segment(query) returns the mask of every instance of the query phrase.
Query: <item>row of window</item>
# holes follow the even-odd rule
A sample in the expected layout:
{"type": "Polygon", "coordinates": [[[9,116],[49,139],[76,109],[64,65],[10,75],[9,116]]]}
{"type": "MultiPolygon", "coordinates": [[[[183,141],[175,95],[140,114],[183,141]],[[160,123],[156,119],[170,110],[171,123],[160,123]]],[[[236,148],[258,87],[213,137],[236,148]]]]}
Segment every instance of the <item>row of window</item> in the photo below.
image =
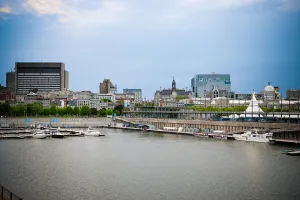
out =
{"type": "Polygon", "coordinates": [[[18,77],[20,75],[60,75],[60,73],[18,73],[18,77]]]}

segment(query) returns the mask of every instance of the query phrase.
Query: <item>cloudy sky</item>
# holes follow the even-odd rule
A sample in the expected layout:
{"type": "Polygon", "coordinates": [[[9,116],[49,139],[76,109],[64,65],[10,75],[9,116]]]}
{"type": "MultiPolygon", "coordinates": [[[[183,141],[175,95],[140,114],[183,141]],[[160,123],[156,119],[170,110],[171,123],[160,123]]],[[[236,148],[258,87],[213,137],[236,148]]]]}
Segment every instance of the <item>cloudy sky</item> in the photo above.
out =
{"type": "Polygon", "coordinates": [[[217,73],[231,73],[232,89],[240,94],[253,91],[260,92],[270,80],[274,86],[279,86],[284,94],[287,88],[300,88],[299,76],[300,72],[300,0],[150,0],[0,0],[0,83],[5,86],[5,72],[12,70],[15,62],[29,61],[58,62],[64,62],[70,74],[70,90],[90,90],[98,93],[98,85],[104,78],[109,78],[118,85],[119,92],[124,88],[143,88],[143,95],[150,99],[158,88],[170,88],[173,75],[179,88],[190,88],[190,80],[195,74],[216,72],[217,73]]]}

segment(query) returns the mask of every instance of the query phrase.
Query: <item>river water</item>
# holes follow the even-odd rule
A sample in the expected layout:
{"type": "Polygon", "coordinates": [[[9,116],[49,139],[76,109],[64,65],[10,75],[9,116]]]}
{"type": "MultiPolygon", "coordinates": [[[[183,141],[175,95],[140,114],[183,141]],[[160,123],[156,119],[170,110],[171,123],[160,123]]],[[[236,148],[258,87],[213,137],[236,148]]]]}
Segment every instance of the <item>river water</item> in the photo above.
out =
{"type": "Polygon", "coordinates": [[[92,137],[54,139],[0,140],[0,184],[10,188],[13,192],[27,200],[46,200],[61,199],[72,200],[76,199],[131,200],[195,200],[204,199],[235,200],[276,199],[280,200],[299,199],[300,195],[300,157],[294,157],[281,154],[286,147],[274,145],[254,143],[248,143],[241,141],[230,141],[198,138],[165,134],[150,133],[108,129],[101,129],[107,136],[98,138],[92,137]]]}

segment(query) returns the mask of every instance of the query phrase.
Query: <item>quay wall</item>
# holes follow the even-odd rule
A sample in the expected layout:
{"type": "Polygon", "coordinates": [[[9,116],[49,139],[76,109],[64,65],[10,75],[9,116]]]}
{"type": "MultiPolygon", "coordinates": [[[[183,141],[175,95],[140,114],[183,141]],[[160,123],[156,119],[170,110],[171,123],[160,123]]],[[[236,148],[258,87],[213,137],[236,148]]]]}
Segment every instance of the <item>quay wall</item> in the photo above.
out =
{"type": "Polygon", "coordinates": [[[191,128],[195,128],[201,130],[205,129],[222,130],[226,132],[237,132],[242,131],[253,128],[260,129],[271,129],[269,130],[278,129],[291,129],[300,128],[300,125],[296,124],[280,123],[272,123],[250,122],[236,122],[220,121],[198,120],[190,120],[168,119],[146,118],[127,118],[121,117],[123,118],[117,118],[126,122],[141,123],[146,124],[153,125],[157,128],[163,129],[161,128],[166,127],[183,127],[183,131],[184,130],[191,128]]]}
{"type": "Polygon", "coordinates": [[[19,127],[29,127],[32,125],[44,124],[48,124],[53,127],[64,127],[69,126],[73,128],[89,127],[90,126],[104,126],[110,124],[114,123],[113,122],[112,118],[96,118],[72,117],[68,118],[52,117],[29,117],[27,118],[2,118],[0,119],[0,123],[1,127],[8,127],[12,128],[19,127]]]}

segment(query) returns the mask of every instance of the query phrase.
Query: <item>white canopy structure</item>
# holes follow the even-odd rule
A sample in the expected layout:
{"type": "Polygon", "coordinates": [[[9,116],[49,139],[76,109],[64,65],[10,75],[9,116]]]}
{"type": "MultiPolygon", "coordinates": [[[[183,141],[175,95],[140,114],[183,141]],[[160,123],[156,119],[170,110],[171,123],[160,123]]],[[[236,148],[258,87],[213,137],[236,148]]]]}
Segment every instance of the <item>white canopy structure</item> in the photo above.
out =
{"type": "Polygon", "coordinates": [[[211,105],[216,105],[216,101],[214,100],[212,100],[211,103],[211,105]]]}
{"type": "MultiPolygon", "coordinates": [[[[249,105],[244,113],[245,113],[245,118],[246,117],[262,117],[264,113],[262,109],[259,107],[258,102],[255,96],[255,95],[254,91],[252,94],[252,98],[249,105]]],[[[243,116],[244,116],[244,115],[240,115],[243,116]]]]}

